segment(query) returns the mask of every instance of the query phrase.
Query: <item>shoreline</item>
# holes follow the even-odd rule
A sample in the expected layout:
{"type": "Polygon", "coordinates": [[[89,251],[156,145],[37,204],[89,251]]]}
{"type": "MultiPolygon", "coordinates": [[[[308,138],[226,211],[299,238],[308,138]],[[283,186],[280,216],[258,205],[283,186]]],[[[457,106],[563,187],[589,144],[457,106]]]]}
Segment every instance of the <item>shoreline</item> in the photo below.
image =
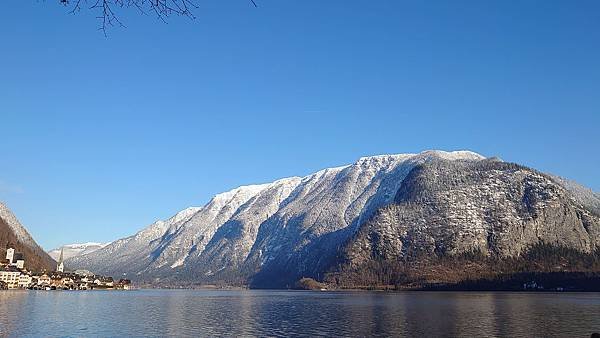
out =
{"type": "Polygon", "coordinates": [[[109,292],[114,291],[118,292],[147,291],[165,291],[169,290],[178,291],[213,291],[217,292],[226,291],[271,291],[290,292],[341,293],[345,292],[352,293],[474,293],[509,293],[514,294],[518,293],[527,294],[600,294],[600,291],[582,290],[567,290],[563,291],[549,290],[510,290],[506,289],[502,290],[463,290],[441,289],[349,289],[337,289],[315,290],[289,289],[267,289],[263,288],[259,289],[245,288],[135,288],[137,289],[123,290],[95,289],[93,290],[40,290],[18,289],[2,289],[0,292],[17,292],[22,293],[35,291],[36,292],[49,292],[53,293],[58,292],[109,292]]]}

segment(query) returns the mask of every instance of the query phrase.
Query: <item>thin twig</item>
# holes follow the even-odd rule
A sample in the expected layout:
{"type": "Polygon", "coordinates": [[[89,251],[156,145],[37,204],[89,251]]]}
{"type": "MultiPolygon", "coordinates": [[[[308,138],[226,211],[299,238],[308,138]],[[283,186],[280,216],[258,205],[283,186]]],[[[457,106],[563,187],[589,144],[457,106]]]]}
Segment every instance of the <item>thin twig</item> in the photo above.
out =
{"type": "MultiPolygon", "coordinates": [[[[141,13],[145,15],[149,12],[153,12],[160,20],[166,23],[166,19],[170,16],[174,15],[185,16],[191,19],[196,19],[192,11],[200,7],[195,2],[199,0],[59,0],[59,2],[65,6],[69,6],[72,1],[73,3],[70,13],[74,14],[81,11],[83,4],[94,3],[88,8],[91,10],[97,10],[99,13],[97,18],[101,23],[99,29],[107,36],[107,28],[117,25],[122,27],[126,27],[118,18],[115,9],[134,7],[141,13]]],[[[249,0],[254,7],[258,7],[255,0],[249,0]]]]}

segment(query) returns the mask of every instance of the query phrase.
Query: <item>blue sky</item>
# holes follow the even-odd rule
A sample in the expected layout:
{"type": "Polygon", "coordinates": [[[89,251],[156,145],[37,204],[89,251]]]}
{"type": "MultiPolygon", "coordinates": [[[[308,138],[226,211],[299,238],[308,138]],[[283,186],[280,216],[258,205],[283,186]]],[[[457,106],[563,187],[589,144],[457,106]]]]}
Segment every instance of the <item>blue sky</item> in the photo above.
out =
{"type": "Polygon", "coordinates": [[[166,25],[152,17],[126,12],[120,15],[127,28],[112,28],[107,39],[100,33],[93,13],[70,14],[55,1],[7,0],[0,14],[0,200],[7,203],[45,249],[69,242],[108,241],[131,234],[158,219],[166,218],[189,205],[203,205],[213,194],[246,184],[270,181],[282,177],[307,174],[322,168],[350,163],[362,156],[386,153],[418,152],[427,149],[468,149],[571,178],[600,192],[600,153],[600,1],[305,1],[258,0],[259,9],[244,0],[198,0],[197,19],[171,18],[166,25]]]}

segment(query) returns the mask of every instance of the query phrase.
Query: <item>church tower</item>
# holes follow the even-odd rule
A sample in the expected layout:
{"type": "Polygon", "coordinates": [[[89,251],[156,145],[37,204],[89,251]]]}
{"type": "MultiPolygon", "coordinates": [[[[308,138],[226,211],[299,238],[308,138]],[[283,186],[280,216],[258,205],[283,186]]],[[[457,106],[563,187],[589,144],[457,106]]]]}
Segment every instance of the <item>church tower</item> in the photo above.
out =
{"type": "Polygon", "coordinates": [[[57,269],[55,269],[59,272],[64,272],[63,254],[64,248],[61,248],[61,251],[59,259],[57,265],[57,269]]]}

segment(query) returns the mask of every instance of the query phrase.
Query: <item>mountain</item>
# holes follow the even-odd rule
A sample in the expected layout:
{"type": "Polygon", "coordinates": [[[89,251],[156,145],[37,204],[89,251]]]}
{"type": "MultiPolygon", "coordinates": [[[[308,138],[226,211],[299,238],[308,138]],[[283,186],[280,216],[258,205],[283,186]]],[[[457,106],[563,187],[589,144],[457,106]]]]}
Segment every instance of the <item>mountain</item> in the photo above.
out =
{"type": "Polygon", "coordinates": [[[104,247],[110,243],[103,243],[87,242],[89,243],[73,244],[67,244],[49,251],[48,254],[56,261],[60,258],[61,249],[63,252],[63,259],[71,258],[77,256],[88,254],[104,247]]]}
{"type": "Polygon", "coordinates": [[[6,258],[6,248],[13,247],[18,252],[24,253],[25,259],[25,268],[36,271],[45,269],[52,270],[56,267],[56,263],[34,240],[25,228],[20,223],[13,213],[2,203],[0,203],[0,259],[6,258]]]}
{"type": "MultiPolygon", "coordinates": [[[[474,256],[505,261],[525,255],[538,245],[567,248],[589,255],[595,254],[600,244],[598,214],[593,207],[599,202],[596,194],[582,193],[579,187],[528,168],[465,151],[450,152],[427,151],[422,153],[365,157],[350,165],[322,170],[308,176],[286,178],[267,184],[244,186],[215,196],[205,206],[185,209],[166,221],[158,221],[132,236],[118,240],[92,253],[71,258],[65,262],[70,268],[82,268],[110,275],[124,275],[139,282],[160,285],[231,284],[258,287],[284,287],[294,285],[301,277],[310,277],[333,284],[348,286],[401,283],[416,264],[437,264],[437,260],[474,256]],[[388,271],[402,271],[402,277],[389,275],[388,271]]],[[[415,279],[428,283],[439,277],[413,274],[415,279]]],[[[453,282],[476,275],[457,275],[453,282]]]]}
{"type": "Polygon", "coordinates": [[[600,272],[600,216],[592,207],[600,201],[595,194],[580,194],[580,185],[563,185],[563,181],[520,165],[491,160],[476,161],[435,161],[418,166],[405,178],[392,203],[382,208],[358,230],[342,250],[335,269],[330,269],[327,279],[350,285],[374,285],[429,283],[451,284],[484,278],[492,279],[517,273],[600,272]]]}

